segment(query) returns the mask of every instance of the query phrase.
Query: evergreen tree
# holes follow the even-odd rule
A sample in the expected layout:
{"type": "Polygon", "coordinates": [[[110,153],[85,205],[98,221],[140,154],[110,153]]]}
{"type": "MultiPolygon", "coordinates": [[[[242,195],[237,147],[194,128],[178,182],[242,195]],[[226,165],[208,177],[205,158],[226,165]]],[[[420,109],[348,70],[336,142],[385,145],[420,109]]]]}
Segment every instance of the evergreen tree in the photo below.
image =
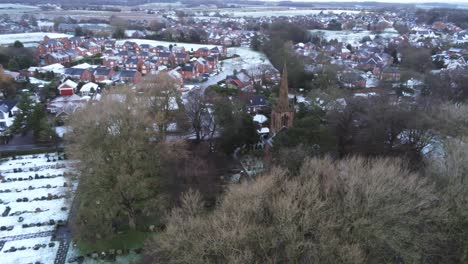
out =
{"type": "Polygon", "coordinates": [[[14,48],[24,48],[24,46],[22,42],[18,40],[16,40],[13,45],[14,48]]]}

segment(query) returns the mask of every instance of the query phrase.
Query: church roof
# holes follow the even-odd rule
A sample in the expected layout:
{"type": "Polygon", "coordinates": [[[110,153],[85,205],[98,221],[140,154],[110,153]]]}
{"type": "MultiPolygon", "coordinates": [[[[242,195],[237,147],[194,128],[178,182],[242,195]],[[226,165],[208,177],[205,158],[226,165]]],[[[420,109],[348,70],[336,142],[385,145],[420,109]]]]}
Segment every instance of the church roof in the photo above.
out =
{"type": "Polygon", "coordinates": [[[289,103],[288,92],[288,81],[287,68],[286,63],[283,68],[283,72],[280,85],[279,92],[279,97],[275,109],[276,112],[284,112],[291,111],[289,103]]]}

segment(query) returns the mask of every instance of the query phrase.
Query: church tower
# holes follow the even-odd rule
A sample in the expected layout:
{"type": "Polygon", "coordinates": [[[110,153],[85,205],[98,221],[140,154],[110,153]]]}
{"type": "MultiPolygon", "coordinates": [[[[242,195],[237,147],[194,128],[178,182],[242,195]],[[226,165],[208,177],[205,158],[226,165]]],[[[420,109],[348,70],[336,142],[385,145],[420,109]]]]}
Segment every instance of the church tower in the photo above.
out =
{"type": "Polygon", "coordinates": [[[294,107],[291,107],[289,103],[288,92],[288,83],[287,68],[286,63],[283,68],[283,72],[279,92],[279,96],[277,104],[273,108],[271,115],[271,133],[275,134],[284,128],[288,128],[292,126],[295,112],[294,107]]]}

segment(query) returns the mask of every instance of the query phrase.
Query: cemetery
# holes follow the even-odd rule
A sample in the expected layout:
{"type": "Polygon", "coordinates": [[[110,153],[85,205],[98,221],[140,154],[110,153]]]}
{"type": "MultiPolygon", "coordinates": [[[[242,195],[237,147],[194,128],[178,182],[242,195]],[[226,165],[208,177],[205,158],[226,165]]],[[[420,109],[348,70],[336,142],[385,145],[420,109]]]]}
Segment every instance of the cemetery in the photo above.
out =
{"type": "Polygon", "coordinates": [[[0,256],[2,264],[17,264],[30,263],[34,264],[91,263],[127,263],[137,259],[141,253],[141,249],[118,248],[102,251],[81,252],[73,241],[67,225],[73,200],[73,195],[78,183],[77,176],[74,172],[73,166],[76,162],[68,160],[65,154],[56,152],[33,155],[16,156],[0,159],[0,256]]]}
{"type": "Polygon", "coordinates": [[[16,156],[0,159],[0,257],[3,263],[65,263],[71,237],[67,229],[67,224],[73,197],[73,193],[76,188],[77,182],[76,175],[73,174],[73,162],[68,160],[64,153],[50,153],[34,155],[16,156]]]}

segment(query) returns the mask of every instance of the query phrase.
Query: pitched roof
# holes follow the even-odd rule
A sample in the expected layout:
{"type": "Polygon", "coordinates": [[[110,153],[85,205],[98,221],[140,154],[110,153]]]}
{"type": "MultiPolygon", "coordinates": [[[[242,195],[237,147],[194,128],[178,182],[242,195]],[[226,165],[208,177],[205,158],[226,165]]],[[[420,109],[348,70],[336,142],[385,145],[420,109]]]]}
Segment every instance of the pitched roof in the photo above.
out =
{"type": "Polygon", "coordinates": [[[0,111],[4,112],[5,113],[11,111],[13,107],[15,107],[17,105],[18,101],[14,100],[0,100],[0,111]]]}
{"type": "Polygon", "coordinates": [[[101,68],[96,68],[94,71],[94,75],[97,76],[108,76],[110,74],[111,70],[112,69],[108,68],[100,67],[101,68]]]}
{"type": "Polygon", "coordinates": [[[71,80],[66,80],[66,81],[58,86],[58,89],[61,89],[66,86],[66,87],[73,88],[73,89],[77,87],[78,84],[75,82],[71,80]]]}

